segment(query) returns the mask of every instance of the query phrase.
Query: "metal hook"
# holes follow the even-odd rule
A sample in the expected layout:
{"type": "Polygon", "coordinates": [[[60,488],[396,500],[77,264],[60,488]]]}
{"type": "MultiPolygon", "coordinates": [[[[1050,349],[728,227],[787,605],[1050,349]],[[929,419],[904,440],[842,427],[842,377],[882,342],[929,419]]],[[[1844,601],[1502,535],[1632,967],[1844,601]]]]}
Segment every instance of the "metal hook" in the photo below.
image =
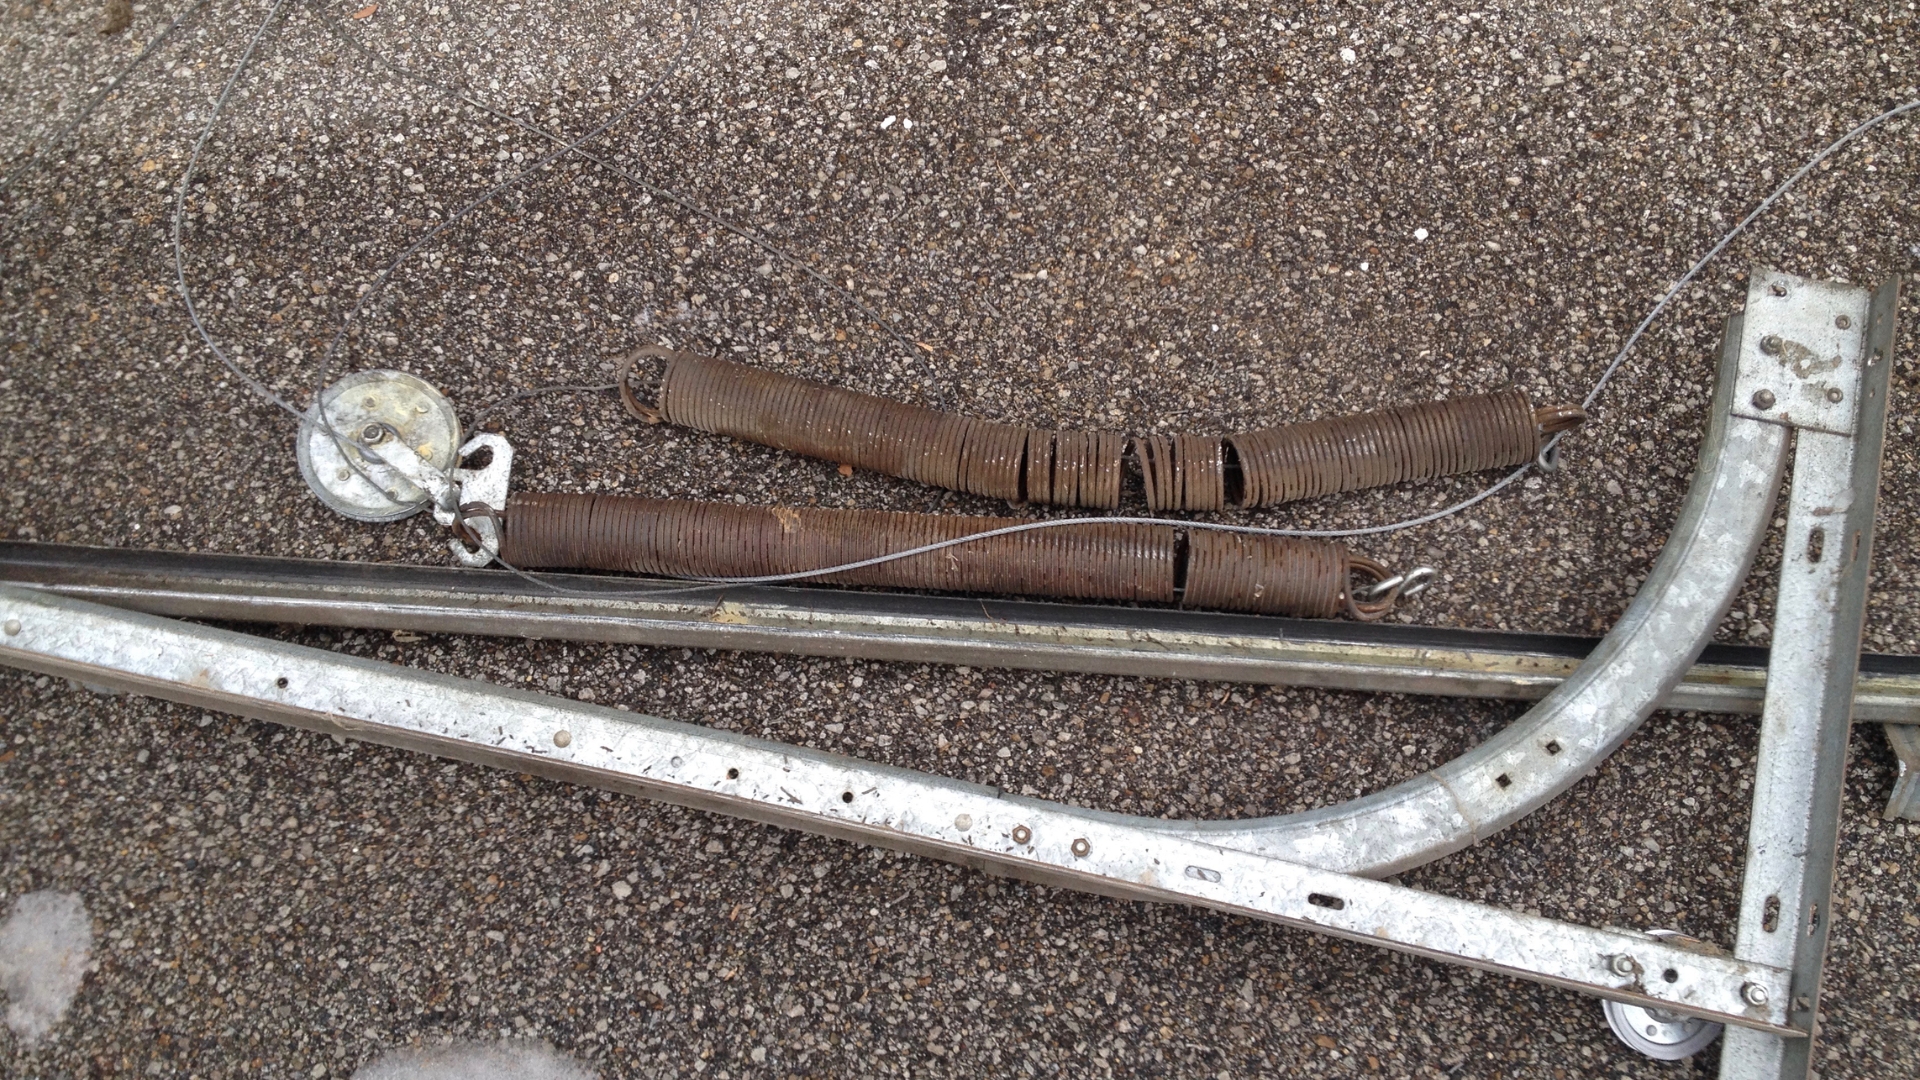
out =
{"type": "Polygon", "coordinates": [[[1439,576],[1437,568],[1422,566],[1401,574],[1397,574],[1384,579],[1367,589],[1362,598],[1370,602],[1385,599],[1395,602],[1417,595],[1427,589],[1439,576]]]}
{"type": "Polygon", "coordinates": [[[1550,474],[1555,473],[1561,470],[1560,451],[1560,439],[1557,435],[1547,441],[1537,454],[1534,463],[1542,472],[1550,474]]]}

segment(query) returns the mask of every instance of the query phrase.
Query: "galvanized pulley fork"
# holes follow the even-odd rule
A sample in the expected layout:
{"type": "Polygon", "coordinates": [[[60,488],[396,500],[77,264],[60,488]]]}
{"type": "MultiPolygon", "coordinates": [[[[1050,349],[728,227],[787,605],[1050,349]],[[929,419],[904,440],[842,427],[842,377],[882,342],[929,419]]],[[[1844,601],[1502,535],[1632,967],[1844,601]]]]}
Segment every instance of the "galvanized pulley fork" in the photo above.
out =
{"type": "MultiPolygon", "coordinates": [[[[1337,807],[1244,822],[1183,822],[1131,817],[1019,797],[933,775],[124,611],[16,586],[0,587],[0,662],[279,722],[619,790],[1109,895],[1197,904],[1591,993],[1650,1017],[1655,1044],[1687,1036],[1689,1018],[1729,1025],[1723,1077],[1805,1077],[1812,1048],[1891,361],[1895,285],[1869,291],[1756,271],[1745,315],[1730,321],[1699,467],[1667,546],[1620,621],[1575,673],[1497,737],[1424,776],[1337,807]],[[1767,684],[1742,914],[1732,951],[1662,935],[1588,928],[1376,881],[1484,839],[1572,786],[1616,749],[1679,683],[1730,606],[1769,524],[1793,431],[1798,444],[1775,626],[1795,628],[1775,641],[1767,684]]],[[[435,493],[435,505],[460,519],[481,493],[435,493]]]]}

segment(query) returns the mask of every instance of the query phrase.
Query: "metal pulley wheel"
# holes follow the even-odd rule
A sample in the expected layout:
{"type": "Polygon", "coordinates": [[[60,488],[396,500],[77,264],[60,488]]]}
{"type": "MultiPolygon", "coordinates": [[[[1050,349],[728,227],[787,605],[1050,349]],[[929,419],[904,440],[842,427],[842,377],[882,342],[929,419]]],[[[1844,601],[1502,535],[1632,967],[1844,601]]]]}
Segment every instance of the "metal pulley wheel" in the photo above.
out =
{"type": "Polygon", "coordinates": [[[1724,1026],[1720,1023],[1661,1010],[1604,999],[1602,1005],[1608,1023],[1617,1037],[1626,1045],[1652,1059],[1669,1061],[1687,1058],[1705,1048],[1721,1035],[1724,1026]]]}
{"type": "MultiPolygon", "coordinates": [[[[1602,999],[1603,1012],[1610,1027],[1618,1038],[1629,1047],[1654,1060],[1673,1061],[1690,1057],[1709,1045],[1722,1034],[1724,1024],[1660,1009],[1602,999]]],[[[1685,935],[1669,930],[1650,930],[1650,936],[1661,939],[1684,939],[1685,935]]]]}
{"type": "Polygon", "coordinates": [[[426,382],[400,371],[377,369],[350,374],[328,387],[302,423],[296,445],[301,474],[317,496],[332,509],[355,520],[378,522],[400,520],[429,507],[431,495],[401,476],[377,457],[379,444],[397,438],[434,468],[444,472],[454,468],[461,435],[461,424],[449,400],[426,382]]]}

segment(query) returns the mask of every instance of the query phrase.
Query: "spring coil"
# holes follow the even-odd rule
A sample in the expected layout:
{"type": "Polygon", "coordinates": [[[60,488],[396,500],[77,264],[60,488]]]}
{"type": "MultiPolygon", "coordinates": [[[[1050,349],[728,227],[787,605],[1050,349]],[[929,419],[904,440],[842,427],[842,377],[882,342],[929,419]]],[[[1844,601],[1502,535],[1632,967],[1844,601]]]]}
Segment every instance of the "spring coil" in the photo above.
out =
{"type": "MultiPolygon", "coordinates": [[[[1177,529],[1174,525],[1099,525],[1020,531],[813,579],[844,585],[1159,603],[1301,617],[1332,617],[1343,612],[1366,621],[1386,614],[1394,600],[1359,600],[1349,582],[1356,571],[1378,581],[1387,578],[1386,569],[1331,542],[1177,529]]],[[[859,510],[769,507],[600,495],[522,493],[511,496],[502,522],[501,559],[514,567],[586,569],[692,579],[746,577],[798,573],[845,564],[1020,523],[1019,519],[859,510]]]]}
{"type": "Polygon", "coordinates": [[[1516,388],[1501,392],[1405,406],[1368,413],[1286,425],[1225,438],[1241,473],[1241,505],[1265,505],[1409,481],[1518,465],[1531,461],[1540,449],[1540,424],[1525,394],[1516,388]]]}
{"type": "Polygon", "coordinates": [[[657,394],[657,415],[639,405],[626,378],[619,381],[630,408],[640,415],[942,487],[1019,502],[1109,508],[1119,506],[1125,438],[1117,434],[1064,432],[1002,424],[910,405],[718,359],[645,348],[637,355],[660,355],[667,359],[657,394]]]}
{"type": "Polygon", "coordinates": [[[1253,507],[1401,482],[1524,464],[1534,459],[1545,436],[1579,426],[1586,414],[1574,405],[1534,408],[1518,389],[1290,425],[1230,436],[1126,436],[1021,427],[945,413],[727,361],[647,346],[628,357],[618,380],[623,399],[634,414],[943,487],[1012,501],[1111,509],[1120,506],[1125,458],[1130,448],[1140,471],[1147,505],[1153,511],[1216,511],[1229,507],[1253,507]],[[630,383],[633,366],[643,357],[664,358],[653,409],[641,404],[630,383]]]}

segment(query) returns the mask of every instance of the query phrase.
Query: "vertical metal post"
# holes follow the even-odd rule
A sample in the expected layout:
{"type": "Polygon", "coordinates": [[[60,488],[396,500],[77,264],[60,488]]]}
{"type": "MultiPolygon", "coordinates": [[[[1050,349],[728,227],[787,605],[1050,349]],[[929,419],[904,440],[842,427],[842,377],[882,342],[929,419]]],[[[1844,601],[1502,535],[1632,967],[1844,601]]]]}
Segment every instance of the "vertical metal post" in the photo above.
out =
{"type": "Polygon", "coordinates": [[[1831,921],[1830,903],[1885,424],[1897,280],[1877,290],[1817,283],[1783,275],[1755,273],[1749,294],[1739,401],[1757,418],[1770,412],[1798,431],[1760,739],[1736,957],[1790,970],[1789,1022],[1809,1037],[1793,1038],[1735,1028],[1727,1030],[1720,1071],[1723,1080],[1807,1078],[1814,1049],[1823,964],[1831,921]]]}

